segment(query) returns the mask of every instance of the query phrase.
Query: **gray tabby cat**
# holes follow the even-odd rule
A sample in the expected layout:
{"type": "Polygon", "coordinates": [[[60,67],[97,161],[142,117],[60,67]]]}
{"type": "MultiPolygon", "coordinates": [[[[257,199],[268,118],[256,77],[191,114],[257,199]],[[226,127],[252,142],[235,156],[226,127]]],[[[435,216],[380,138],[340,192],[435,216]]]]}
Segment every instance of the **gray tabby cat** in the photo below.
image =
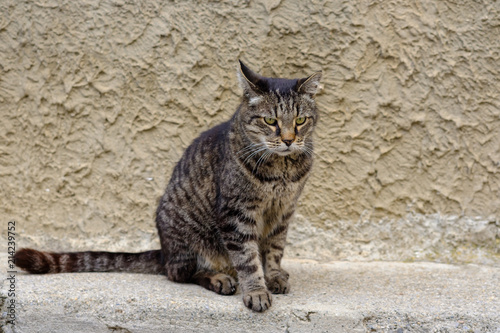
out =
{"type": "Polygon", "coordinates": [[[255,311],[264,311],[271,306],[272,294],[289,293],[288,274],[281,266],[288,226],[312,166],[313,141],[312,136],[318,117],[314,97],[318,89],[321,71],[302,79],[267,78],[253,72],[240,61],[239,80],[244,92],[241,104],[231,119],[201,134],[187,149],[173,171],[171,179],[157,209],[156,222],[162,249],[138,253],[83,252],[52,253],[23,248],[15,256],[17,266],[32,273],[85,272],[119,271],[166,274],[169,280],[184,283],[195,283],[224,296],[235,294],[238,280],[245,306],[255,311]]]}

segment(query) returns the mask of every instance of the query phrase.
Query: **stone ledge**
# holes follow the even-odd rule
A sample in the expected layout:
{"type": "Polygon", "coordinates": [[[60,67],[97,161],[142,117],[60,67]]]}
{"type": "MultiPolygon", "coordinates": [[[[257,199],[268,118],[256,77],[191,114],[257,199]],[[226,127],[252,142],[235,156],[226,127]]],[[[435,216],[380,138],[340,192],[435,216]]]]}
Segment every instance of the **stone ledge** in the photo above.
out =
{"type": "MultiPolygon", "coordinates": [[[[500,332],[500,267],[469,265],[460,266],[428,263],[371,262],[342,262],[322,263],[300,260],[285,260],[284,266],[291,274],[292,293],[285,295],[274,295],[272,308],[263,314],[251,312],[244,307],[240,294],[229,296],[219,296],[198,286],[172,283],[162,276],[118,273],[87,273],[40,275],[16,274],[16,326],[3,326],[4,332],[209,332],[213,331],[226,332],[401,332],[448,331],[500,332]]],[[[5,273],[6,255],[1,255],[0,259],[5,273]]],[[[3,292],[8,288],[3,279],[3,292]]]]}

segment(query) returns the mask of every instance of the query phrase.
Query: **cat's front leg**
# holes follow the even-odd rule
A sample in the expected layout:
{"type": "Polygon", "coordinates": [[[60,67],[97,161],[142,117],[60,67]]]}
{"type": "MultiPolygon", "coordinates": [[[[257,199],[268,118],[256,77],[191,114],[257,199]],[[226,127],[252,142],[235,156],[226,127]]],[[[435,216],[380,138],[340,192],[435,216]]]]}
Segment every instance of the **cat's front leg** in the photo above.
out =
{"type": "Polygon", "coordinates": [[[267,310],[271,305],[272,301],[272,297],[266,285],[262,263],[259,254],[259,248],[256,231],[256,223],[251,217],[238,216],[230,220],[222,230],[222,236],[231,261],[237,272],[239,283],[243,296],[243,301],[246,306],[254,311],[261,312],[267,310]]]}
{"type": "Polygon", "coordinates": [[[281,224],[274,227],[270,233],[261,243],[261,251],[266,283],[269,290],[274,294],[285,294],[290,292],[290,286],[288,280],[290,274],[281,268],[281,261],[283,256],[288,226],[288,219],[284,219],[281,224]]]}

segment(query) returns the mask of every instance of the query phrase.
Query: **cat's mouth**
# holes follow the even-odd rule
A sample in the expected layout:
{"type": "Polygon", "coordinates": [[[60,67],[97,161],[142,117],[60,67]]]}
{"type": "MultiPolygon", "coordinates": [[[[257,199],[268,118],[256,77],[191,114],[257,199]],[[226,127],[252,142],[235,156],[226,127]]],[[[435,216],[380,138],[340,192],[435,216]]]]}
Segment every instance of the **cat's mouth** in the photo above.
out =
{"type": "Polygon", "coordinates": [[[302,150],[301,146],[299,146],[294,143],[293,142],[290,146],[283,144],[271,144],[267,143],[266,145],[268,150],[274,154],[281,156],[288,156],[288,155],[300,152],[302,150]]]}
{"type": "Polygon", "coordinates": [[[292,151],[291,150],[287,150],[285,151],[279,151],[275,152],[277,155],[282,156],[286,156],[292,153],[292,151]]]}
{"type": "Polygon", "coordinates": [[[286,156],[295,152],[295,151],[296,150],[291,147],[287,147],[279,150],[275,150],[274,152],[279,155],[282,156],[286,156]]]}

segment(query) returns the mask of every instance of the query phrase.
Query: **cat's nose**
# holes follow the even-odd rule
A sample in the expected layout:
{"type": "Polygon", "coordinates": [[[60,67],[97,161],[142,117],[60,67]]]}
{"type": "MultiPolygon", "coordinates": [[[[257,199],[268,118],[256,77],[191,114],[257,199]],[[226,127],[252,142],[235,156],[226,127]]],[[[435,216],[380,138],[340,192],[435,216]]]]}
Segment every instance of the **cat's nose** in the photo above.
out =
{"type": "Polygon", "coordinates": [[[281,140],[288,146],[290,146],[293,142],[293,140],[289,140],[283,139],[281,140]]]}

